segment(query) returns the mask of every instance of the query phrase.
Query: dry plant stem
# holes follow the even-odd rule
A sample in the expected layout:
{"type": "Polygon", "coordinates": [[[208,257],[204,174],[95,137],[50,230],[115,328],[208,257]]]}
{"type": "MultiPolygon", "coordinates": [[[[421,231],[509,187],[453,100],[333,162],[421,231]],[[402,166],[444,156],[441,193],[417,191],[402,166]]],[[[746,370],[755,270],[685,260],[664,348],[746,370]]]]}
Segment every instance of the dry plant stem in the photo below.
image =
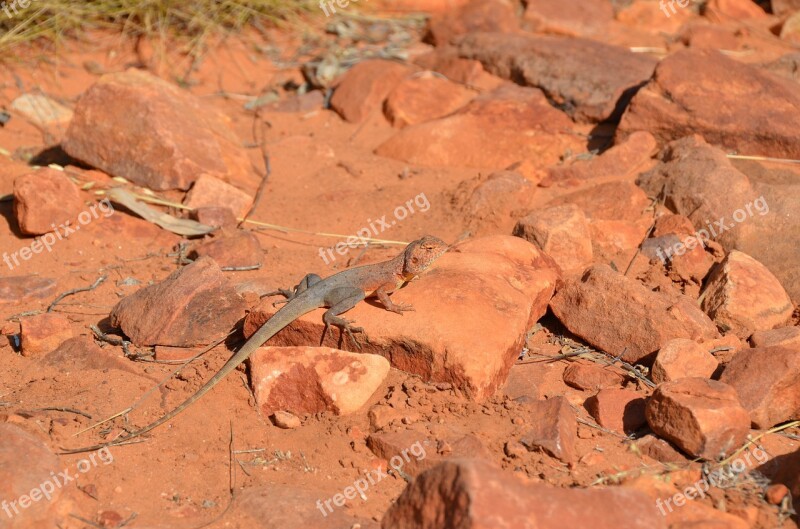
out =
{"type": "Polygon", "coordinates": [[[738,449],[730,456],[719,463],[719,466],[723,466],[729,463],[750,446],[755,444],[759,439],[769,434],[777,433],[790,428],[800,426],[800,420],[796,420],[785,424],[774,427],[759,434],[752,439],[747,440],[742,447],[738,449]]]}
{"type": "Polygon", "coordinates": [[[91,291],[95,289],[107,279],[107,275],[103,275],[96,280],[93,284],[87,287],[83,287],[67,291],[61,294],[51,303],[46,312],[50,313],[61,300],[69,296],[77,293],[91,291]]]}

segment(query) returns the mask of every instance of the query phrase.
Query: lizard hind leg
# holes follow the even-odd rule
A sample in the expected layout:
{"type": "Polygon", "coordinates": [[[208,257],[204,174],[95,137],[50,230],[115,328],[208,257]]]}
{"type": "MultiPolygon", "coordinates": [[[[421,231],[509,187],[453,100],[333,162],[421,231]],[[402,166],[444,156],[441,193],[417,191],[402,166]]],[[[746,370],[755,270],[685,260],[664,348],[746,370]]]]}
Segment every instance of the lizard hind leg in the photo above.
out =
{"type": "Polygon", "coordinates": [[[359,341],[355,338],[354,333],[363,333],[363,328],[351,326],[353,322],[340,317],[339,315],[349,310],[366,298],[365,292],[359,289],[340,287],[330,291],[326,297],[326,306],[330,307],[323,315],[324,330],[321,339],[320,345],[323,344],[329,328],[333,324],[341,329],[342,333],[340,340],[340,346],[343,342],[343,338],[346,334],[357,348],[361,348],[359,341]]]}
{"type": "Polygon", "coordinates": [[[316,274],[307,274],[293,289],[279,289],[265,295],[269,296],[282,295],[285,299],[276,301],[273,303],[273,307],[287,303],[301,293],[322,280],[320,276],[316,274]]]}

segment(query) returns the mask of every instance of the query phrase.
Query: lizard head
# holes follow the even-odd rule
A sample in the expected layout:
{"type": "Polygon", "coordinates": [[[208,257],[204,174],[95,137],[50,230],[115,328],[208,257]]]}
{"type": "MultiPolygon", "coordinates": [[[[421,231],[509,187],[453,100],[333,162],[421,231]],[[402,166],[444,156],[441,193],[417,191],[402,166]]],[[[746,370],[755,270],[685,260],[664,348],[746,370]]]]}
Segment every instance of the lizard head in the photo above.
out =
{"type": "Polygon", "coordinates": [[[410,278],[418,275],[424,271],[437,259],[449,249],[449,245],[437,238],[432,236],[425,236],[407,245],[404,253],[403,274],[410,278]]]}

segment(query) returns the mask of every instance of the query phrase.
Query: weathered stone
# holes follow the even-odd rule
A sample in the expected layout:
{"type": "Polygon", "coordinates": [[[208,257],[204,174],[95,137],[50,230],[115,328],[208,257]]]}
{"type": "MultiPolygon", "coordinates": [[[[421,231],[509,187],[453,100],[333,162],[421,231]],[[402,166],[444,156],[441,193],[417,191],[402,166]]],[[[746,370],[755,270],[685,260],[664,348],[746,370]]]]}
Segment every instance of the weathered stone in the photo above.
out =
{"type": "Polygon", "coordinates": [[[647,423],[645,416],[645,400],[642,394],[627,389],[601,389],[597,394],[587,399],[585,406],[590,415],[603,427],[624,434],[629,434],[637,431],[647,423]]]}
{"type": "Polygon", "coordinates": [[[243,217],[248,212],[253,200],[248,194],[232,185],[212,176],[204,174],[195,181],[185,198],[184,205],[194,209],[204,207],[229,207],[237,217],[243,217]]]}
{"type": "Polygon", "coordinates": [[[564,195],[553,200],[547,205],[573,204],[581,208],[588,218],[600,220],[625,221],[637,221],[646,215],[649,221],[651,215],[644,214],[650,203],[647,194],[631,182],[615,181],[592,186],[575,192],[564,195]]]}
{"type": "Polygon", "coordinates": [[[278,427],[282,429],[295,429],[301,426],[302,422],[296,415],[285,411],[278,410],[273,413],[272,418],[273,423],[278,427]]]}
{"type": "Polygon", "coordinates": [[[135,345],[161,345],[185,347],[207,344],[227,334],[244,315],[246,304],[213,260],[205,257],[173,273],[162,282],[142,289],[118,302],[109,315],[112,325],[121,328],[135,345]]]}
{"type": "Polygon", "coordinates": [[[73,117],[73,111],[51,98],[43,94],[25,93],[13,100],[10,106],[11,110],[21,115],[30,122],[42,128],[48,129],[53,128],[65,127],[73,117]]]}
{"type": "Polygon", "coordinates": [[[384,105],[384,113],[393,126],[400,128],[441,118],[455,111],[464,106],[476,96],[476,92],[429,72],[423,72],[401,81],[388,96],[384,105]]]}
{"type": "MultiPolygon", "coordinates": [[[[548,256],[526,241],[509,235],[471,239],[459,244],[440,258],[430,270],[391,296],[395,303],[413,305],[417,310],[400,315],[388,314],[381,306],[362,303],[346,313],[347,318],[363,328],[369,340],[363,340],[361,352],[381,354],[389,359],[395,368],[420,375],[425,381],[450,382],[472,397],[482,399],[492,394],[504,381],[521,348],[526,331],[546,312],[547,303],[560,279],[557,266],[548,256]],[[487,330],[479,342],[469,333],[463,333],[464,328],[479,328],[487,330]]],[[[322,332],[321,309],[301,317],[271,339],[269,345],[318,345],[322,332]]],[[[275,312],[271,299],[267,299],[245,319],[245,335],[251,335],[275,312]]],[[[339,342],[339,332],[328,333],[325,344],[335,348],[339,342]]]]}
{"type": "Polygon", "coordinates": [[[473,33],[463,37],[458,46],[461,57],[480,60],[488,71],[504,78],[542,89],[549,98],[564,109],[573,118],[580,121],[597,122],[617,119],[638,87],[649,79],[656,64],[656,60],[643,54],[633,53],[626,49],[594,41],[576,38],[533,36],[518,34],[486,33],[473,33]]]}
{"type": "Polygon", "coordinates": [[[705,5],[703,11],[705,17],[715,22],[737,21],[749,19],[766,19],[768,17],[764,10],[751,0],[710,0],[705,5]]]}
{"type": "Polygon", "coordinates": [[[797,11],[800,11],[800,0],[771,0],[771,6],[773,11],[776,15],[781,16],[797,11]]]}
{"type": "Polygon", "coordinates": [[[346,415],[355,412],[365,404],[384,380],[389,371],[389,361],[377,355],[351,353],[324,347],[264,347],[254,352],[250,359],[252,384],[257,403],[263,414],[268,415],[282,410],[297,414],[312,414],[324,411],[331,411],[339,415],[346,415]]]}
{"type": "Polygon", "coordinates": [[[519,21],[517,17],[515,5],[508,0],[471,0],[460,8],[434,16],[429,21],[425,37],[426,41],[437,46],[449,43],[454,37],[478,31],[484,31],[509,33],[513,32],[519,28],[519,21]]]}
{"type": "MultiPolygon", "coordinates": [[[[575,159],[568,165],[558,165],[548,169],[548,176],[556,183],[563,182],[567,183],[610,178],[627,179],[644,171],[655,163],[652,158],[658,150],[658,145],[655,139],[649,132],[639,131],[631,135],[598,156],[594,156],[589,159],[575,159]]],[[[612,182],[612,184],[622,185],[628,182],[612,182]]]]}
{"type": "Polygon", "coordinates": [[[461,212],[465,222],[465,228],[476,235],[483,235],[487,232],[492,233],[507,233],[511,232],[521,212],[530,210],[536,193],[536,187],[519,173],[512,171],[500,171],[485,175],[480,174],[474,178],[461,182],[453,194],[451,202],[455,209],[461,212]]]}
{"type": "Polygon", "coordinates": [[[648,401],[646,410],[647,422],[655,433],[673,443],[691,456],[712,460],[728,455],[741,446],[749,432],[750,420],[748,413],[742,406],[733,387],[721,382],[698,378],[684,378],[678,380],[664,383],[659,386],[648,401]]]}
{"type": "Polygon", "coordinates": [[[592,36],[607,32],[610,25],[614,18],[614,10],[611,3],[588,0],[566,0],[561,3],[556,3],[549,0],[527,0],[524,15],[525,21],[529,23],[531,30],[538,33],[548,33],[572,36],[592,36]]]}
{"type": "Polygon", "coordinates": [[[232,234],[214,238],[197,247],[190,255],[198,257],[207,256],[214,259],[221,268],[235,267],[248,267],[262,264],[264,254],[258,239],[252,232],[242,231],[237,231],[232,234]]]}
{"type": "Polygon", "coordinates": [[[538,400],[540,397],[539,389],[534,377],[541,370],[537,370],[538,366],[531,364],[514,364],[511,368],[505,384],[502,389],[504,395],[512,399],[538,400]]]}
{"type": "Polygon", "coordinates": [[[788,323],[793,311],[792,301],[775,276],[762,264],[743,252],[734,250],[728,254],[725,260],[712,270],[703,292],[702,308],[724,332],[730,331],[743,339],[748,338],[754,331],[772,329],[788,323]]]}
{"type": "Polygon", "coordinates": [[[62,146],[69,155],[115,176],[120,176],[155,190],[188,189],[192,183],[204,174],[226,181],[241,180],[243,184],[255,184],[258,179],[246,152],[229,127],[230,119],[198,98],[142,70],[130,69],[125,72],[106,74],[84,93],[79,101],[62,146]]]}
{"type": "Polygon", "coordinates": [[[657,384],[688,377],[701,378],[710,378],[720,364],[708,351],[705,347],[692,340],[678,338],[665,343],[656,356],[651,372],[651,379],[657,384]]]}
{"type": "Polygon", "coordinates": [[[54,292],[57,285],[54,279],[33,275],[27,276],[0,277],[0,304],[11,303],[21,303],[33,299],[40,299],[50,297],[54,292]]]}
{"type": "Polygon", "coordinates": [[[447,460],[462,458],[482,458],[489,459],[490,455],[479,439],[473,434],[462,434],[452,431],[444,435],[438,435],[432,438],[426,431],[410,430],[403,431],[371,434],[367,439],[367,446],[376,456],[386,461],[389,467],[399,469],[409,475],[414,477],[426,471],[447,460]],[[446,451],[439,448],[447,446],[446,451]]]}
{"type": "Polygon", "coordinates": [[[425,69],[435,71],[442,74],[450,80],[464,85],[480,92],[485,92],[493,90],[506,83],[506,81],[487,72],[479,61],[461,58],[453,47],[438,47],[429,53],[421,56],[415,60],[415,64],[425,69]]]}
{"type": "Polygon", "coordinates": [[[790,347],[796,346],[800,347],[800,327],[795,326],[791,327],[784,327],[768,330],[760,331],[756,331],[750,338],[752,345],[757,348],[776,346],[780,345],[790,347]]]}
{"type": "Polygon", "coordinates": [[[689,297],[680,296],[673,300],[663,294],[651,291],[636,281],[628,278],[604,265],[596,265],[585,272],[582,277],[569,279],[566,284],[551,301],[550,306],[557,318],[571,331],[593,345],[629,362],[638,362],[650,357],[667,341],[674,338],[688,338],[697,341],[716,338],[718,334],[713,324],[689,297]]]}
{"type": "Polygon", "coordinates": [[[236,228],[237,220],[231,208],[222,206],[224,207],[200,207],[192,211],[191,215],[193,219],[207,226],[232,229],[230,228],[236,228]]]}
{"type": "Polygon", "coordinates": [[[573,204],[549,207],[537,210],[519,220],[513,231],[513,235],[520,237],[534,244],[552,257],[565,273],[581,272],[592,263],[593,258],[591,237],[588,222],[584,213],[579,207],[573,204]]]}
{"type": "Polygon", "coordinates": [[[400,63],[384,60],[367,60],[357,64],[346,73],[338,83],[330,101],[330,106],[347,121],[357,123],[363,121],[370,113],[380,110],[386,98],[401,80],[413,73],[414,69],[400,63]]]}
{"type": "Polygon", "coordinates": [[[684,464],[687,460],[686,456],[677,450],[668,442],[652,434],[647,434],[636,442],[636,446],[641,453],[663,463],[677,463],[684,464]]]}
{"type": "Polygon", "coordinates": [[[565,398],[561,396],[528,403],[525,408],[529,411],[529,418],[528,422],[532,427],[519,441],[530,450],[541,448],[554,457],[566,463],[574,462],[577,458],[577,454],[575,445],[576,441],[577,422],[574,412],[565,398]]]}
{"type": "Polygon", "coordinates": [[[521,160],[532,158],[545,165],[556,163],[566,150],[581,150],[581,144],[574,135],[568,133],[574,125],[567,115],[552,107],[540,90],[505,84],[494,91],[480,95],[466,106],[454,113],[441,119],[407,127],[377,148],[376,154],[420,165],[452,167],[470,167],[502,170],[521,160]],[[487,149],[486,138],[492,138],[492,147],[487,149]]]}
{"type": "Polygon", "coordinates": [[[649,130],[662,144],[694,133],[702,135],[708,142],[746,154],[786,158],[800,158],[800,146],[794,139],[800,123],[800,95],[794,83],[728,57],[715,50],[687,49],[670,54],[659,63],[652,80],[634,96],[623,116],[618,129],[618,137],[623,138],[634,131],[649,130]],[[723,85],[727,86],[713,105],[707,104],[707,86],[723,85]]]}
{"type": "Polygon", "coordinates": [[[454,527],[468,527],[472,529],[562,529],[566,527],[592,527],[596,529],[609,529],[621,527],[632,529],[666,529],[663,519],[653,508],[651,500],[644,493],[623,487],[595,488],[586,489],[553,487],[542,483],[533,483],[512,473],[500,470],[483,461],[475,460],[460,460],[441,464],[417,477],[389,509],[383,518],[381,528],[386,529],[444,529],[454,527]]]}
{"type": "Polygon", "coordinates": [[[72,338],[72,331],[70,321],[63,315],[51,313],[44,313],[21,319],[21,345],[22,355],[27,356],[48,353],[59,347],[62,342],[72,338]]]}
{"type": "Polygon", "coordinates": [[[589,365],[578,363],[571,363],[563,373],[563,379],[566,384],[575,388],[587,391],[597,391],[601,389],[612,388],[618,388],[623,384],[624,380],[623,376],[609,369],[594,365],[589,365]]]}
{"type": "Polygon", "coordinates": [[[720,380],[735,389],[742,404],[749,413],[753,426],[760,429],[765,429],[782,422],[792,419],[800,418],[800,358],[800,345],[746,349],[740,350],[725,367],[720,380]]]}
{"type": "MultiPolygon", "coordinates": [[[[48,168],[44,168],[37,171],[18,177],[14,181],[14,211],[20,230],[24,234],[39,235],[54,231],[70,221],[74,222],[84,206],[78,188],[63,172],[48,168]]],[[[45,249],[39,244],[39,252],[45,249]]]]}

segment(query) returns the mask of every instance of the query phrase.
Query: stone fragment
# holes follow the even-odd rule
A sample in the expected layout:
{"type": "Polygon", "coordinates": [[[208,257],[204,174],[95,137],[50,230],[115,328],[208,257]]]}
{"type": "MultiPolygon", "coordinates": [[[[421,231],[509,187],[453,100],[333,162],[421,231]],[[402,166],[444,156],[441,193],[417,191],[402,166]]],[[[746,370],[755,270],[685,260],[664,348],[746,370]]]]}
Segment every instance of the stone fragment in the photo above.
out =
{"type": "Polygon", "coordinates": [[[471,0],[458,9],[436,15],[429,20],[426,30],[425,40],[436,46],[440,46],[449,42],[455,37],[474,32],[486,31],[506,33],[511,33],[519,29],[519,22],[514,4],[508,0],[471,0]]]}
{"type": "Polygon", "coordinates": [[[301,426],[301,420],[295,415],[291,413],[284,411],[278,410],[273,413],[272,418],[274,424],[278,427],[282,429],[295,429],[301,426]]]}
{"type": "Polygon", "coordinates": [[[800,326],[792,326],[760,331],[756,331],[750,338],[752,345],[757,348],[776,346],[781,345],[791,347],[800,347],[800,326]]]}
{"type": "Polygon", "coordinates": [[[248,211],[253,201],[252,197],[243,191],[217,178],[206,174],[199,177],[194,183],[184,200],[184,205],[194,209],[204,207],[228,207],[233,211],[236,217],[243,217],[248,211]]]}
{"type": "MultiPolygon", "coordinates": [[[[610,178],[626,179],[646,170],[654,163],[653,157],[658,150],[658,144],[652,134],[645,131],[640,131],[630,135],[601,154],[587,159],[574,159],[570,165],[559,165],[548,168],[548,175],[555,183],[576,181],[580,182],[610,178]]],[[[611,183],[618,185],[625,185],[625,181],[611,183]]]]}
{"type": "Polygon", "coordinates": [[[524,18],[533,32],[573,36],[592,36],[607,33],[609,27],[614,18],[614,9],[611,3],[588,0],[566,0],[559,4],[548,0],[527,0],[524,18]]]}
{"type": "Polygon", "coordinates": [[[51,352],[60,346],[62,342],[72,338],[72,330],[70,322],[65,316],[53,313],[44,313],[21,319],[21,349],[23,356],[31,356],[51,352]]]}
{"type": "Polygon", "coordinates": [[[431,72],[424,72],[402,80],[388,96],[384,105],[384,113],[393,126],[400,128],[437,119],[448,115],[464,106],[476,96],[475,92],[431,72]]]}
{"type": "Polygon", "coordinates": [[[232,234],[214,238],[198,246],[189,256],[202,257],[207,256],[211,258],[222,268],[250,267],[262,264],[264,254],[258,239],[251,231],[237,231],[232,234]]]}
{"type": "Polygon", "coordinates": [[[577,437],[577,423],[574,411],[564,397],[559,396],[548,399],[527,403],[526,408],[529,412],[528,422],[532,427],[519,441],[530,450],[541,448],[552,456],[566,463],[572,463],[578,458],[575,445],[577,437]]]}
{"type": "Polygon", "coordinates": [[[461,212],[466,222],[465,228],[475,234],[511,232],[520,212],[529,210],[536,192],[536,187],[519,173],[512,171],[500,171],[485,175],[480,174],[474,178],[461,182],[453,194],[451,202],[455,209],[461,212]]]}
{"type": "MultiPolygon", "coordinates": [[[[83,203],[78,188],[63,172],[48,168],[44,168],[37,171],[18,177],[14,181],[14,213],[21,231],[28,235],[39,235],[58,230],[62,233],[61,225],[70,221],[76,230],[80,228],[74,224],[83,207],[83,203]]],[[[46,248],[39,242],[37,254],[41,252],[46,248]]],[[[32,243],[30,251],[35,250],[32,243]]]]}
{"type": "Polygon", "coordinates": [[[338,83],[330,101],[331,108],[341,115],[347,121],[357,123],[363,121],[370,113],[380,110],[386,98],[398,84],[401,80],[413,73],[414,69],[406,65],[386,60],[367,60],[357,64],[346,73],[338,83]]]}
{"type": "Polygon", "coordinates": [[[634,433],[648,423],[645,417],[645,400],[642,394],[627,389],[601,389],[597,394],[587,399],[585,406],[587,410],[600,426],[624,434],[634,433]]]}
{"type": "Polygon", "coordinates": [[[513,231],[513,235],[520,237],[534,244],[552,257],[565,273],[581,272],[592,263],[593,258],[591,237],[588,222],[584,213],[578,206],[571,204],[560,206],[555,206],[534,211],[525,217],[519,220],[513,231]]]}
{"type": "Polygon", "coordinates": [[[563,379],[566,384],[575,388],[586,391],[597,391],[601,389],[618,388],[624,383],[624,377],[608,368],[604,368],[596,365],[589,365],[578,363],[571,363],[563,373],[563,379]]]}
{"type": "Polygon", "coordinates": [[[36,275],[28,275],[24,276],[20,276],[0,277],[0,304],[15,303],[22,303],[32,299],[41,299],[50,297],[54,292],[57,285],[54,279],[43,277],[36,275]]]}
{"type": "Polygon", "coordinates": [[[219,207],[211,206],[209,207],[200,207],[192,211],[191,217],[204,225],[220,228],[225,228],[229,229],[236,228],[237,220],[231,208],[227,207],[219,207]]]}
{"type": "Polygon", "coordinates": [[[447,460],[462,458],[482,458],[489,459],[490,455],[479,439],[473,434],[464,434],[453,431],[431,437],[425,431],[409,430],[395,432],[373,433],[367,439],[367,446],[376,456],[386,461],[389,468],[399,469],[413,478],[447,460]]]}
{"type": "Polygon", "coordinates": [[[72,118],[73,114],[72,110],[44,94],[24,93],[12,101],[10,106],[11,110],[21,115],[30,122],[40,127],[46,128],[66,126],[72,118]]]}
{"type": "Polygon", "coordinates": [[[692,340],[680,338],[669,341],[664,344],[656,356],[651,372],[651,379],[657,384],[688,377],[703,378],[711,378],[718,367],[719,363],[708,351],[705,347],[692,340]]]}

